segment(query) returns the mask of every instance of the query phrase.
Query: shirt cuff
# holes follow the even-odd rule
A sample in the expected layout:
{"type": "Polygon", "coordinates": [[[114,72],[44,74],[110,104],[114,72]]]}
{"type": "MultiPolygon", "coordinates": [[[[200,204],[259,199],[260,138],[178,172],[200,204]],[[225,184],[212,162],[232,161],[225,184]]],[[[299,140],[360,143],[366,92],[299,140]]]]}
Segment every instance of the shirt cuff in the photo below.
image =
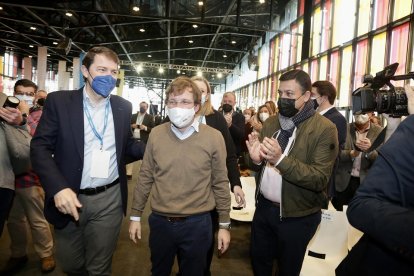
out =
{"type": "Polygon", "coordinates": [[[130,216],[130,221],[140,222],[141,221],[141,217],[134,216],[130,216]]]}
{"type": "Polygon", "coordinates": [[[284,154],[282,154],[279,159],[274,165],[275,166],[279,165],[282,160],[283,160],[286,155],[284,154]]]}

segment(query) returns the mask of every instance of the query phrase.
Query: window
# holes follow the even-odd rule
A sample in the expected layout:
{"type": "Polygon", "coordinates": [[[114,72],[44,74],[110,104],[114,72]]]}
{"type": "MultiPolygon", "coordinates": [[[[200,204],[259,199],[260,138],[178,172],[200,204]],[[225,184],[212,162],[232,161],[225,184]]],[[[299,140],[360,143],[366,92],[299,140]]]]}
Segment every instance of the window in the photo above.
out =
{"type": "Polygon", "coordinates": [[[394,0],[394,4],[393,21],[395,21],[406,16],[410,14],[411,10],[412,0],[394,0]]]}
{"type": "Polygon", "coordinates": [[[368,44],[368,40],[366,39],[359,42],[358,43],[356,47],[355,67],[353,84],[353,90],[361,86],[363,82],[363,78],[366,73],[367,63],[368,44]]]}
{"type": "Polygon", "coordinates": [[[329,48],[329,44],[331,23],[331,13],[332,7],[331,0],[326,0],[324,6],[322,10],[322,24],[321,45],[321,51],[319,52],[323,52],[325,51],[329,48]]]}
{"type": "MultiPolygon", "coordinates": [[[[390,53],[390,57],[389,64],[397,62],[400,64],[396,72],[396,75],[402,74],[406,74],[406,67],[408,48],[409,24],[410,23],[406,23],[402,25],[397,27],[392,30],[391,38],[390,53]]],[[[404,81],[397,81],[393,83],[397,86],[402,86],[404,83],[404,81]]]]}
{"type": "Polygon", "coordinates": [[[310,77],[312,81],[316,81],[319,76],[318,71],[318,60],[316,59],[311,62],[311,68],[310,77]]]}
{"type": "Polygon", "coordinates": [[[360,0],[358,10],[359,11],[358,18],[358,30],[357,35],[360,36],[369,32],[370,21],[370,17],[371,3],[370,5],[371,0],[360,0]]]}
{"type": "Polygon", "coordinates": [[[319,72],[319,76],[318,80],[327,80],[327,55],[324,55],[324,56],[320,58],[320,65],[319,72]]]}
{"type": "Polygon", "coordinates": [[[354,1],[342,0],[335,1],[333,22],[332,43],[332,47],[337,46],[353,39],[354,37],[355,13],[355,4],[352,3],[354,1]]]}
{"type": "Polygon", "coordinates": [[[339,98],[338,105],[340,107],[345,107],[350,106],[350,96],[349,96],[351,92],[350,89],[351,87],[350,82],[351,84],[350,75],[351,77],[352,46],[348,46],[342,50],[342,59],[341,57],[342,62],[341,66],[340,85],[338,91],[339,95],[338,100],[339,98]]]}
{"type": "Polygon", "coordinates": [[[338,85],[338,72],[339,66],[338,68],[339,62],[339,53],[340,52],[336,51],[332,53],[330,57],[330,63],[329,70],[328,79],[336,88],[338,85]]]}
{"type": "Polygon", "coordinates": [[[372,41],[371,50],[371,55],[370,74],[375,77],[375,74],[383,69],[385,65],[386,43],[386,31],[375,36],[374,37],[372,41]]]}
{"type": "Polygon", "coordinates": [[[312,18],[312,35],[311,40],[312,42],[311,47],[312,45],[311,51],[311,55],[314,56],[320,52],[321,31],[322,17],[322,13],[320,8],[316,8],[314,12],[312,18]]]}
{"type": "Polygon", "coordinates": [[[374,6],[374,21],[373,30],[375,30],[387,24],[388,11],[389,5],[389,0],[376,0],[374,6]]]}
{"type": "Polygon", "coordinates": [[[298,48],[298,35],[294,34],[298,32],[298,29],[296,23],[294,26],[293,24],[291,29],[292,33],[291,45],[290,60],[290,64],[293,64],[297,62],[297,55],[299,54],[301,54],[297,52],[298,48]]]}
{"type": "MultiPolygon", "coordinates": [[[[298,36],[297,37],[297,50],[296,63],[300,62],[302,58],[302,45],[303,37],[304,36],[300,35],[298,36]]],[[[303,24],[303,19],[299,21],[298,28],[298,33],[303,34],[303,28],[304,22],[303,24]]]]}

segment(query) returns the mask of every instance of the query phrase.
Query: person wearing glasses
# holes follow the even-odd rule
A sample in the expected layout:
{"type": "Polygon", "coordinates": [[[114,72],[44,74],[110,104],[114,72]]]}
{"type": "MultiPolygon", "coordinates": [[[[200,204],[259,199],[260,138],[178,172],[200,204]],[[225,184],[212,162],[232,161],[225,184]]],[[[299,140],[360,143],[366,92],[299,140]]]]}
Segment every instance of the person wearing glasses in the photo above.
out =
{"type": "Polygon", "coordinates": [[[150,230],[149,245],[151,251],[152,275],[170,275],[175,258],[179,251],[179,268],[182,275],[203,275],[206,268],[207,253],[211,245],[212,239],[212,221],[210,213],[215,207],[219,216],[218,248],[221,254],[227,250],[230,242],[230,194],[226,166],[226,146],[222,135],[219,131],[199,122],[195,114],[200,110],[201,96],[200,91],[196,84],[188,77],[177,77],[169,86],[166,91],[166,102],[170,122],[162,124],[153,129],[150,134],[134,195],[132,204],[129,231],[130,239],[136,243],[137,239],[141,239],[141,217],[148,198],[151,192],[151,208],[152,212],[148,218],[150,230]]]}

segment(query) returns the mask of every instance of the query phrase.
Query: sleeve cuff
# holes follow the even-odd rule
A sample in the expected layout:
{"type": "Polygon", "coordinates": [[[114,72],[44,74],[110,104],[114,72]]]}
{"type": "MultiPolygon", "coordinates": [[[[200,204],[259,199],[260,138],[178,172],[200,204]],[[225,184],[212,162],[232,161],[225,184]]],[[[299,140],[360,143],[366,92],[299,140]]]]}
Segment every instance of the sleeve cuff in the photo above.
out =
{"type": "Polygon", "coordinates": [[[134,216],[130,216],[130,221],[140,222],[141,221],[141,217],[134,216]]]}
{"type": "Polygon", "coordinates": [[[279,165],[282,160],[283,160],[286,155],[284,154],[282,154],[279,159],[274,165],[275,166],[279,165]]]}

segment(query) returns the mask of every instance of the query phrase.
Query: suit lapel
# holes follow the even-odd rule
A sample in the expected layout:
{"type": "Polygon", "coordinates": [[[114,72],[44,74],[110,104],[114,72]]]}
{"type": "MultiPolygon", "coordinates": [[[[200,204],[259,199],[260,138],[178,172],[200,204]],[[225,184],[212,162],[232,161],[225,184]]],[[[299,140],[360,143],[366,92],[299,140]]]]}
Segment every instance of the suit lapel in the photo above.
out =
{"type": "Polygon", "coordinates": [[[124,121],[122,117],[123,117],[123,109],[115,99],[115,98],[111,96],[110,100],[113,118],[114,128],[115,134],[116,152],[118,164],[119,164],[120,160],[120,155],[122,151],[123,144],[123,127],[122,125],[124,121]]]}
{"type": "Polygon", "coordinates": [[[72,93],[71,97],[71,101],[69,104],[68,110],[71,114],[68,114],[69,120],[70,125],[76,146],[79,155],[83,163],[84,157],[84,122],[83,99],[83,87],[77,91],[71,92],[66,93],[72,93]]]}

